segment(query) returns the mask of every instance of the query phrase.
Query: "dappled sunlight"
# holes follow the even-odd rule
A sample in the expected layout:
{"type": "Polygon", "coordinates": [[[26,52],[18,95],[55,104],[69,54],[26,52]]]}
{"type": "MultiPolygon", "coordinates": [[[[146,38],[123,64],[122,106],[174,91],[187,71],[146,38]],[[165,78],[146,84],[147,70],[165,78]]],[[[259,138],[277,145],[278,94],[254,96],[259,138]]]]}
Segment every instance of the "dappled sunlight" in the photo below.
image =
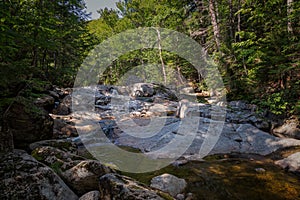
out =
{"type": "Polygon", "coordinates": [[[188,183],[188,187],[186,191],[195,194],[196,199],[249,199],[251,196],[251,200],[280,200],[284,199],[289,200],[294,200],[299,198],[300,192],[300,186],[298,182],[298,178],[292,174],[286,173],[266,160],[257,161],[255,160],[252,161],[244,159],[228,159],[224,160],[219,160],[204,162],[190,162],[184,166],[175,167],[171,165],[158,171],[144,174],[127,174],[149,185],[152,177],[165,173],[169,173],[186,179],[188,183]],[[259,172],[262,167],[266,172],[259,172]]]}

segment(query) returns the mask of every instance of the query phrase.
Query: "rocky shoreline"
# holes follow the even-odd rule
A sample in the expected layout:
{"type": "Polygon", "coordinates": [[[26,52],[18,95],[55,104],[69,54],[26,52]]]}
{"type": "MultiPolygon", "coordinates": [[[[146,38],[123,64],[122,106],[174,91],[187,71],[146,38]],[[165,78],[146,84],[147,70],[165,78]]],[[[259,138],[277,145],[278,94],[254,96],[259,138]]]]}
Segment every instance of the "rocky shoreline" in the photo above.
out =
{"type": "MultiPolygon", "coordinates": [[[[78,114],[77,110],[72,110],[72,101],[74,97],[71,89],[62,89],[55,87],[44,96],[31,102],[21,98],[11,106],[6,118],[7,124],[1,128],[1,141],[0,188],[1,192],[0,199],[137,199],[196,199],[198,198],[185,187],[191,183],[168,174],[161,174],[153,178],[152,184],[146,185],[126,176],[120,174],[118,166],[112,163],[103,163],[94,159],[95,155],[91,155],[89,151],[94,148],[109,143],[122,147],[132,148],[139,152],[145,153],[154,152],[168,145],[175,138],[183,141],[189,137],[190,123],[197,125],[197,132],[192,135],[193,139],[186,151],[172,162],[173,166],[178,167],[185,165],[190,162],[206,162],[205,159],[213,156],[228,159],[234,155],[241,157],[248,155],[249,159],[254,159],[259,156],[271,159],[272,165],[277,166],[296,174],[300,172],[299,156],[300,148],[300,138],[299,119],[294,116],[285,120],[271,118],[265,113],[258,113],[255,106],[242,101],[236,101],[225,104],[215,104],[223,121],[222,131],[206,157],[200,157],[199,153],[206,140],[210,124],[217,121],[214,104],[197,103],[197,101],[189,101],[183,104],[173,91],[160,85],[140,83],[129,88],[106,86],[99,86],[95,95],[93,110],[78,114]],[[102,130],[107,138],[98,140],[94,133],[86,134],[81,134],[86,127],[85,121],[92,122],[102,130]],[[145,129],[151,121],[163,122],[162,128],[157,131],[155,126],[145,129]],[[130,129],[145,136],[138,138],[129,134],[130,129]],[[280,157],[274,154],[288,149],[296,149],[288,153],[284,154],[280,157]],[[155,136],[147,137],[148,132],[158,132],[155,136]],[[141,127],[143,131],[136,131],[136,124],[141,127]],[[135,121],[135,126],[131,127],[129,121],[135,121]]],[[[163,159],[174,158],[174,148],[170,148],[152,155],[153,159],[163,159]]],[[[185,96],[196,97],[192,91],[186,89],[185,96]]],[[[257,173],[264,173],[264,168],[257,168],[257,173]]]]}

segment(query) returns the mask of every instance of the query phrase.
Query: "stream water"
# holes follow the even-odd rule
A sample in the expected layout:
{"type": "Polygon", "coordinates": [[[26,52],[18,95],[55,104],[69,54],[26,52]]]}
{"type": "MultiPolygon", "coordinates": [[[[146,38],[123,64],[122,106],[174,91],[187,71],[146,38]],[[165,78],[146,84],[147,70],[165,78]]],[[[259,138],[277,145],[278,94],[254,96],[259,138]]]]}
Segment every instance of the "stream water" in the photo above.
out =
{"type": "MultiPolygon", "coordinates": [[[[226,121],[223,130],[224,134],[220,136],[220,142],[215,146],[214,153],[210,156],[201,161],[189,161],[185,164],[177,166],[171,164],[148,173],[127,173],[120,171],[119,173],[129,176],[139,181],[148,185],[153,177],[166,173],[172,174],[187,181],[188,184],[184,194],[193,193],[193,199],[200,200],[243,200],[247,199],[252,200],[300,200],[300,176],[287,171],[274,164],[274,160],[278,160],[288,156],[292,152],[285,152],[281,149],[295,147],[300,144],[298,140],[277,138],[259,129],[264,126],[264,121],[256,116],[252,111],[239,108],[236,110],[228,110],[226,121]],[[237,152],[241,154],[233,155],[232,152],[237,152]],[[223,155],[218,154],[222,151],[223,155]]],[[[102,120],[100,124],[103,131],[110,139],[110,141],[95,141],[96,136],[87,134],[86,147],[90,147],[91,152],[96,152],[98,159],[110,159],[117,162],[121,155],[116,153],[116,158],[112,157],[111,149],[104,146],[113,141],[117,145],[121,145],[124,150],[135,153],[141,151],[145,153],[156,148],[152,144],[160,144],[160,147],[168,143],[175,135],[180,135],[175,127],[167,127],[173,124],[179,123],[177,118],[168,116],[170,123],[166,123],[167,130],[159,132],[162,137],[154,137],[153,141],[149,141],[145,142],[143,138],[138,141],[132,139],[118,130],[118,132],[115,125],[113,129],[108,129],[109,126],[102,120]],[[102,145],[93,145],[98,142],[102,145]],[[152,145],[148,149],[146,145],[152,145]]],[[[197,140],[194,144],[201,144],[201,131],[208,127],[207,122],[210,118],[208,114],[210,107],[206,105],[195,111],[200,120],[197,140]]],[[[138,165],[137,160],[127,160],[129,164],[134,166],[138,165]]],[[[149,123],[146,118],[145,124],[140,125],[142,130],[149,123]]],[[[159,110],[159,112],[168,112],[167,106],[163,104],[166,108],[159,110]]],[[[135,123],[142,121],[132,117],[135,123]]],[[[159,121],[163,118],[160,116],[155,116],[159,121]]],[[[139,132],[145,134],[145,129],[139,132]]],[[[294,149],[296,153],[300,149],[294,149]]],[[[101,110],[101,115],[105,112],[101,110]]],[[[127,124],[126,128],[131,127],[127,124]]],[[[153,107],[157,107],[156,103],[153,107]]]]}
{"type": "Polygon", "coordinates": [[[146,184],[150,184],[150,180],[155,176],[167,173],[175,175],[186,180],[188,184],[185,193],[193,193],[194,197],[193,199],[202,200],[243,200],[247,199],[256,200],[295,200],[300,199],[300,190],[299,177],[294,174],[286,172],[273,164],[268,160],[256,160],[241,158],[225,158],[227,159],[211,160],[201,162],[197,161],[189,162],[185,165],[177,167],[172,165],[151,173],[139,174],[126,174],[146,184]]]}

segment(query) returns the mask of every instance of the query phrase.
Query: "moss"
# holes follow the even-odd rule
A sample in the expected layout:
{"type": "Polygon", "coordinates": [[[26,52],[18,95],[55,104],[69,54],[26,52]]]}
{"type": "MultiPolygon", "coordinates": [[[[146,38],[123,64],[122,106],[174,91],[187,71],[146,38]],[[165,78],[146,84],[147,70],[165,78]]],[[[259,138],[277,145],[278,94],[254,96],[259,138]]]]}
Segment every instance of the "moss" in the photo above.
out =
{"type": "Polygon", "coordinates": [[[127,146],[117,146],[123,150],[134,153],[141,153],[141,150],[139,149],[127,146]]]}
{"type": "Polygon", "coordinates": [[[55,157],[59,159],[63,159],[63,153],[61,152],[59,152],[55,154],[55,157]]]}
{"type": "Polygon", "coordinates": [[[226,155],[216,154],[215,155],[211,155],[204,157],[204,160],[209,161],[217,160],[224,159],[224,156],[226,155]]]}
{"type": "Polygon", "coordinates": [[[71,142],[65,141],[67,142],[53,142],[53,144],[51,144],[52,147],[57,148],[63,150],[69,150],[73,147],[71,142]]]}
{"type": "Polygon", "coordinates": [[[78,155],[84,158],[91,160],[97,160],[88,150],[84,149],[78,149],[78,155]]]}
{"type": "Polygon", "coordinates": [[[294,146],[296,147],[290,147],[282,148],[268,155],[268,159],[269,158],[273,160],[279,160],[287,157],[290,156],[290,155],[300,151],[300,147],[298,146],[294,146]]]}
{"type": "Polygon", "coordinates": [[[59,174],[61,172],[61,168],[63,164],[62,162],[56,161],[56,162],[50,165],[50,169],[51,167],[55,172],[59,174]]]}
{"type": "Polygon", "coordinates": [[[164,85],[160,84],[154,84],[153,88],[156,94],[157,93],[163,93],[168,95],[171,101],[178,101],[178,97],[167,88],[164,85]]]}
{"type": "MultiPolygon", "coordinates": [[[[22,97],[19,97],[15,98],[16,109],[22,109],[26,112],[25,113],[29,114],[29,115],[37,118],[44,114],[45,111],[42,109],[33,104],[33,99],[29,99],[22,97]]],[[[18,112],[20,111],[18,110],[17,110],[18,112]]]]}
{"type": "Polygon", "coordinates": [[[105,164],[105,166],[117,171],[119,170],[118,166],[115,165],[111,163],[103,163],[104,166],[105,164]]]}
{"type": "Polygon", "coordinates": [[[43,161],[45,159],[43,157],[39,155],[38,150],[38,149],[34,150],[33,150],[31,154],[31,156],[35,158],[35,159],[39,161],[43,161]]]}
{"type": "Polygon", "coordinates": [[[204,96],[197,96],[197,102],[200,103],[207,103],[209,102],[205,99],[208,97],[204,96]]]}
{"type": "Polygon", "coordinates": [[[163,199],[168,200],[174,200],[174,198],[168,194],[160,191],[158,191],[158,195],[162,197],[163,199]]]}

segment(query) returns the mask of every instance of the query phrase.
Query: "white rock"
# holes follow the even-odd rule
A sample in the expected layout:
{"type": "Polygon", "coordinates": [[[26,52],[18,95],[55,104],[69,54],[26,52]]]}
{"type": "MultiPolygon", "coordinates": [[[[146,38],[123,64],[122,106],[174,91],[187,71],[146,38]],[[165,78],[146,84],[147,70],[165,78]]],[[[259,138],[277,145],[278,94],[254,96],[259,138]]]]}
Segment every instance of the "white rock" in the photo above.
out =
{"type": "Polygon", "coordinates": [[[155,177],[151,180],[151,187],[156,188],[160,190],[168,193],[174,197],[179,194],[183,192],[183,191],[187,185],[186,181],[175,176],[170,174],[162,174],[162,175],[155,177]]]}
{"type": "Polygon", "coordinates": [[[80,197],[79,200],[99,200],[100,198],[100,192],[98,191],[91,191],[87,193],[80,197]]]}
{"type": "Polygon", "coordinates": [[[255,168],[255,171],[258,173],[265,173],[267,171],[263,168],[255,168]]]}
{"type": "Polygon", "coordinates": [[[176,194],[176,199],[179,200],[184,200],[185,198],[184,194],[178,194],[177,196],[176,194]]]}
{"type": "Polygon", "coordinates": [[[300,152],[296,152],[298,153],[295,153],[289,156],[288,157],[281,160],[276,161],[275,164],[280,166],[281,167],[285,169],[286,168],[288,168],[289,171],[294,171],[292,172],[299,171],[300,169],[300,152]]]}

